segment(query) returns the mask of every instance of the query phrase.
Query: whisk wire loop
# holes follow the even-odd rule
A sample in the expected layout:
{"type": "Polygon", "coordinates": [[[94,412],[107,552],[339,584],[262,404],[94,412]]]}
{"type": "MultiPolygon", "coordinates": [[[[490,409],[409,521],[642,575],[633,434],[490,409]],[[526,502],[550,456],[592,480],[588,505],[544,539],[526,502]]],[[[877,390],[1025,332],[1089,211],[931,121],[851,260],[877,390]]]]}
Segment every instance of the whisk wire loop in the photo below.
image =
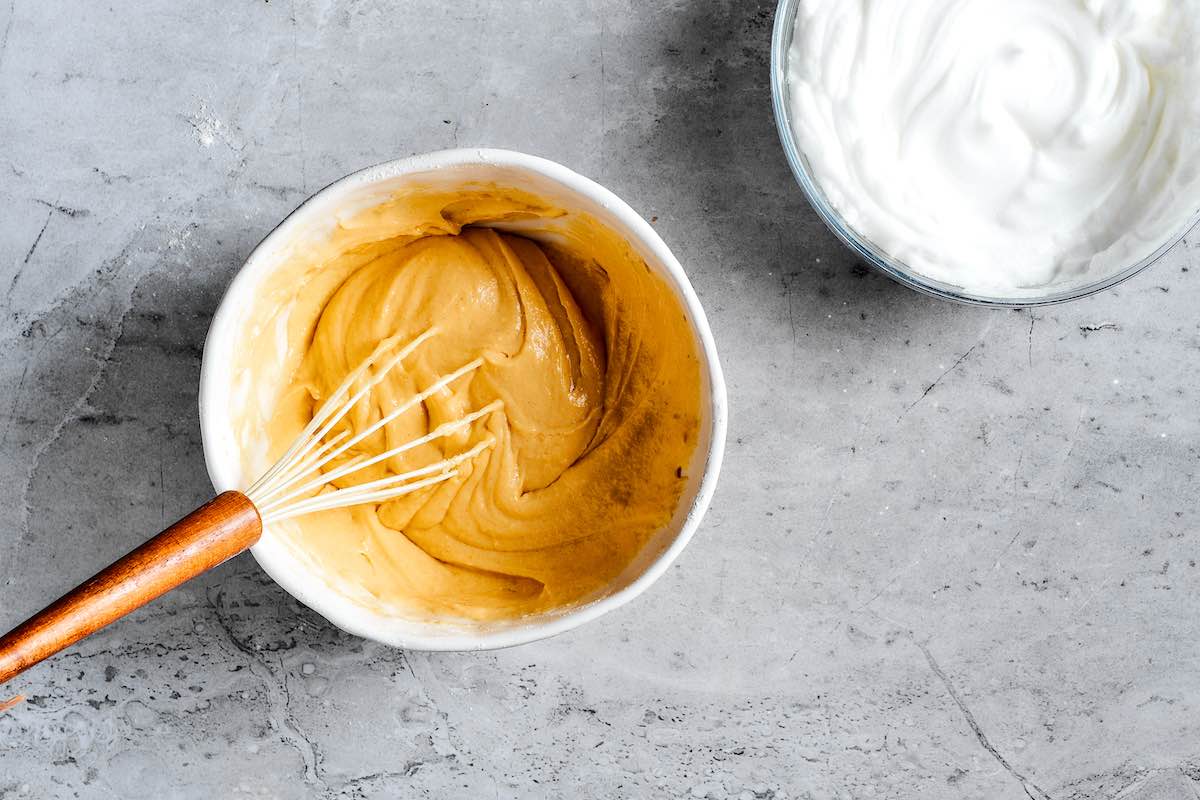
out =
{"type": "MultiPolygon", "coordinates": [[[[265,496],[260,509],[266,510],[317,489],[324,485],[387,460],[422,445],[451,435],[471,425],[475,421],[499,409],[502,405],[497,401],[480,410],[453,421],[442,424],[426,435],[410,441],[371,457],[360,456],[327,473],[319,473],[315,478],[292,490],[282,497],[271,499],[265,496]]],[[[313,468],[317,470],[336,455],[332,455],[313,468]]],[[[311,469],[304,474],[313,474],[311,469]]]]}
{"type": "Polygon", "coordinates": [[[397,338],[386,340],[360,365],[351,371],[324,403],[278,462],[245,493],[259,510],[265,523],[330,509],[393,499],[448,480],[459,474],[458,467],[496,444],[491,436],[465,451],[420,468],[321,493],[322,487],[428,443],[451,436],[503,407],[501,400],[440,425],[424,435],[372,456],[357,453],[327,473],[321,470],[399,417],[483,365],[480,357],[439,378],[356,435],[347,429],[330,435],[334,428],[364,397],[421,344],[437,332],[431,327],[380,363],[380,359],[397,344],[397,338]],[[378,367],[372,375],[371,368],[378,363],[378,367]]]}
{"type": "MultiPolygon", "coordinates": [[[[319,470],[418,404],[427,399],[453,382],[477,368],[483,363],[481,359],[476,359],[436,381],[428,388],[410,398],[373,424],[319,459],[300,474],[298,470],[291,472],[292,476],[285,482],[277,481],[262,490],[260,500],[264,502],[305,475],[319,470]]],[[[361,397],[361,392],[353,398],[334,416],[333,421],[340,420],[361,397]]],[[[377,383],[382,377],[382,372],[370,385],[377,383]]],[[[387,457],[395,454],[390,451],[387,457]]]]}
{"type": "Polygon", "coordinates": [[[431,327],[416,337],[389,360],[385,369],[379,371],[350,401],[339,405],[340,401],[383,354],[396,345],[397,337],[386,339],[358,367],[351,371],[325,402],[279,460],[247,490],[246,494],[253,498],[262,487],[272,484],[280,473],[286,470],[318,444],[355,404],[395,366],[425,341],[437,333],[436,327],[431,327]]]}
{"type": "Polygon", "coordinates": [[[319,496],[310,500],[290,506],[273,513],[267,513],[262,515],[264,525],[298,516],[331,509],[393,499],[448,480],[456,475],[457,471],[449,471],[429,478],[389,490],[377,492],[373,494],[357,496],[349,503],[340,498],[334,499],[342,490],[319,496]],[[319,501],[329,498],[327,502],[319,501]]]}

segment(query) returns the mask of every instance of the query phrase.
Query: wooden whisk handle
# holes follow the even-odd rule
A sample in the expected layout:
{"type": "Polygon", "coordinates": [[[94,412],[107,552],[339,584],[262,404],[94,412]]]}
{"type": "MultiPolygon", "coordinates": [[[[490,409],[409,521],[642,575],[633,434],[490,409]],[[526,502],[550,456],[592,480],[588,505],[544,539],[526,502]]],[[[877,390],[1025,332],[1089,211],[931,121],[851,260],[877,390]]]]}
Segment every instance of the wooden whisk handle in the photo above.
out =
{"type": "Polygon", "coordinates": [[[235,556],[257,542],[262,532],[261,518],[254,504],[241,492],[229,491],[218,496],[94,576],[23,623],[0,639],[0,685],[32,666],[187,581],[235,556]]]}

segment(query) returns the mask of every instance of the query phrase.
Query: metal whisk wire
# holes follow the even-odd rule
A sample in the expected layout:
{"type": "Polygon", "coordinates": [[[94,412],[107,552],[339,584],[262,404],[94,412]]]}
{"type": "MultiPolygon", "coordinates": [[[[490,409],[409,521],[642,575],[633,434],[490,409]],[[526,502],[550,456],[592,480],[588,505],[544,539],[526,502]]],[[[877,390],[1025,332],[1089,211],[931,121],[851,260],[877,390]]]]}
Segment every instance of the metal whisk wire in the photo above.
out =
{"type": "Polygon", "coordinates": [[[485,438],[466,451],[419,468],[342,488],[320,491],[334,482],[425,444],[454,435],[503,407],[500,400],[439,426],[424,435],[372,456],[355,455],[327,473],[321,470],[396,419],[484,364],[479,357],[438,379],[385,414],[380,419],[356,434],[346,429],[329,436],[338,423],[398,365],[438,331],[432,326],[389,357],[383,357],[398,344],[398,336],[381,342],[374,352],[349,374],[324,403],[281,458],[245,493],[260,512],[264,524],[320,511],[394,499],[443,482],[459,475],[458,467],[495,445],[494,437],[485,438]],[[351,390],[361,381],[362,385],[356,392],[351,390]]]}

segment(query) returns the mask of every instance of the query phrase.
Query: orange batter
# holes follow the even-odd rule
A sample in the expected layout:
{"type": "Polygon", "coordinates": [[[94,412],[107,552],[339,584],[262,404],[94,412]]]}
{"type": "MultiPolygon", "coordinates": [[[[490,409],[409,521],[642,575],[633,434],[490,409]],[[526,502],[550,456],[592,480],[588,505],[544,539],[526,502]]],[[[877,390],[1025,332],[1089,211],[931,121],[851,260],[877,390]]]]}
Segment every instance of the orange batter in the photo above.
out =
{"type": "MultiPolygon", "coordinates": [[[[386,338],[410,341],[431,328],[435,331],[342,424],[360,431],[438,378],[479,357],[484,364],[360,443],[357,452],[378,453],[495,402],[498,407],[462,434],[422,446],[354,477],[359,482],[427,465],[491,440],[494,444],[461,466],[451,481],[380,505],[326,512],[281,523],[272,534],[290,538],[335,586],[352,587],[354,597],[397,613],[488,619],[514,617],[588,599],[621,572],[674,512],[696,444],[700,402],[699,363],[693,336],[674,293],[617,236],[587,219],[551,236],[538,236],[537,221],[562,215],[534,198],[486,187],[456,192],[416,192],[341,222],[327,244],[298,252],[260,294],[260,340],[247,348],[242,366],[252,385],[260,365],[272,359],[282,367],[262,448],[246,447],[247,474],[256,474],[283,452],[326,396],[386,338]],[[517,221],[536,240],[487,227],[517,221]]],[[[244,423],[245,436],[254,439],[254,419],[244,423]]]]}

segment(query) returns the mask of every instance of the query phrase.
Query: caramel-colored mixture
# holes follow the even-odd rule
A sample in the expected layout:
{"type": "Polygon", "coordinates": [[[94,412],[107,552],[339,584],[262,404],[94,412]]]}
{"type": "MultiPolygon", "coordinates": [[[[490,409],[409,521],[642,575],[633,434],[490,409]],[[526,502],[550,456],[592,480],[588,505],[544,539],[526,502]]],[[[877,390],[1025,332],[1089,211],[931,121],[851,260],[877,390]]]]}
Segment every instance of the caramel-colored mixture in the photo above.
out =
{"type": "Polygon", "coordinates": [[[498,401],[497,408],[459,435],[430,442],[353,477],[358,482],[429,465],[488,440],[495,443],[464,464],[450,481],[389,502],[295,518],[270,533],[290,538],[335,585],[357,587],[355,595],[397,613],[485,619],[508,618],[587,600],[617,576],[675,511],[696,445],[700,397],[699,364],[693,335],[673,292],[615,234],[587,220],[542,241],[486,227],[498,221],[534,221],[562,214],[532,198],[485,188],[454,193],[431,192],[406,196],[342,222],[327,246],[298,253],[261,294],[262,342],[248,346],[243,367],[253,376],[257,362],[273,353],[283,365],[282,382],[266,427],[266,448],[246,447],[250,475],[280,455],[345,376],[390,337],[402,343],[433,331],[341,424],[359,432],[444,375],[479,357],[484,364],[405,413],[354,448],[359,453],[376,454],[498,401]]]}

